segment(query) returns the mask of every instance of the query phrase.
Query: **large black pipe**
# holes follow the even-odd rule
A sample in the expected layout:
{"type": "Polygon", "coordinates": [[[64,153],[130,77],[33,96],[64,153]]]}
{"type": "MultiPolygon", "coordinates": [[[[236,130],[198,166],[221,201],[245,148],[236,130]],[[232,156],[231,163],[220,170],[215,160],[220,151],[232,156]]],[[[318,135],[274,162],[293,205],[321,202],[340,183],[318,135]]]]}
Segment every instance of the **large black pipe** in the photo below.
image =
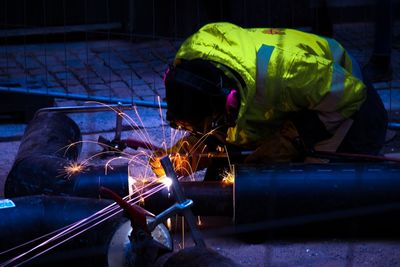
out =
{"type": "Polygon", "coordinates": [[[238,224],[264,223],[258,224],[259,229],[274,228],[311,223],[342,221],[352,222],[356,221],[359,227],[367,227],[371,225],[380,225],[379,231],[385,230],[385,225],[400,223],[400,164],[345,164],[310,164],[263,166],[236,166],[234,193],[234,220],[238,224]]]}
{"type": "MultiPolygon", "coordinates": [[[[76,222],[93,214],[114,202],[113,201],[84,198],[53,196],[27,196],[11,199],[16,207],[0,208],[0,252],[3,252],[24,243],[76,222]]],[[[27,263],[29,265],[33,264],[40,266],[54,266],[59,264],[62,258],[63,266],[67,264],[76,264],[79,266],[106,266],[107,260],[107,252],[111,238],[118,226],[127,221],[119,214],[83,233],[76,238],[70,240],[58,247],[27,263]]],[[[0,263],[7,261],[18,255],[29,250],[33,244],[27,246],[8,253],[0,254],[0,263]]],[[[22,262],[15,261],[6,266],[13,266],[22,262]]],[[[34,253],[30,253],[29,256],[33,256],[42,250],[38,250],[34,253]]],[[[55,244],[64,239],[62,238],[50,244],[55,244]]],[[[70,237],[71,233],[65,236],[70,237]]]]}
{"type": "MultiPolygon", "coordinates": [[[[227,185],[221,182],[182,182],[181,185],[185,193],[186,197],[194,200],[193,210],[195,214],[206,216],[212,215],[223,216],[233,216],[237,225],[251,224],[258,223],[258,230],[268,228],[277,228],[294,225],[303,225],[308,223],[346,220],[352,218],[365,218],[363,225],[367,225],[373,221],[380,221],[381,226],[386,223],[389,218],[393,222],[400,222],[400,164],[383,164],[340,163],[336,164],[309,164],[261,166],[235,165],[235,185],[227,185]]],[[[145,200],[145,208],[153,212],[158,213],[173,203],[173,196],[164,190],[145,200]]]]}
{"type": "Polygon", "coordinates": [[[69,195],[85,197],[98,197],[98,188],[101,186],[106,186],[121,195],[127,195],[128,191],[128,178],[126,167],[117,168],[109,172],[112,176],[105,175],[104,167],[98,167],[92,166],[88,167],[82,172],[78,172],[74,174],[69,174],[65,172],[65,168],[77,161],[79,155],[81,146],[81,135],[80,130],[74,121],[62,113],[48,112],[37,113],[26,129],[23,137],[14,163],[7,177],[5,187],[5,196],[10,198],[20,196],[41,194],[62,195],[69,195]]]}

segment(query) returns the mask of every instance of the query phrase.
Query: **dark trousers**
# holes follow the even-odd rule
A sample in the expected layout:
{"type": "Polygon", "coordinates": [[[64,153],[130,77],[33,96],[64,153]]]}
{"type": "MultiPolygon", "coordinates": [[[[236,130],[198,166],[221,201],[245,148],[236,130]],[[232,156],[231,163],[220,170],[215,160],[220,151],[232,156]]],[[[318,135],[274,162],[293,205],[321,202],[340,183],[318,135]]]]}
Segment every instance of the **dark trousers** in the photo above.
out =
{"type": "Polygon", "coordinates": [[[356,153],[376,155],[379,153],[384,144],[385,140],[388,118],[387,112],[378,93],[370,86],[367,85],[367,98],[358,111],[351,117],[354,121],[352,125],[337,151],[339,152],[356,153]]]}

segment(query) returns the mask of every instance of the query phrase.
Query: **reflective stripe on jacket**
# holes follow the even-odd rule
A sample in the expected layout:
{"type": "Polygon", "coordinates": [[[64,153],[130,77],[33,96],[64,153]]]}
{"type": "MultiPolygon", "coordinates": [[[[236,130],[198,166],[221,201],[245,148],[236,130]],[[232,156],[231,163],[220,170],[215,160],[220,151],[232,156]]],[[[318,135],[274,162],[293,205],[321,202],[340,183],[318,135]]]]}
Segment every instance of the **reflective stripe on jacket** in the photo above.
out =
{"type": "MultiPolygon", "coordinates": [[[[356,70],[357,65],[339,43],[332,39],[325,38],[312,34],[290,29],[262,29],[258,28],[250,29],[245,29],[229,23],[213,23],[204,26],[183,43],[176,55],[175,63],[178,64],[180,59],[190,60],[198,58],[214,62],[218,68],[224,65],[236,71],[244,81],[244,86],[238,85],[241,98],[239,113],[235,127],[229,128],[227,138],[229,143],[250,147],[257,146],[273,132],[279,128],[288,113],[304,109],[316,110],[328,131],[334,134],[341,124],[355,112],[366,98],[365,87],[359,74],[356,70]]],[[[227,73],[229,68],[222,68],[227,73]]]]}

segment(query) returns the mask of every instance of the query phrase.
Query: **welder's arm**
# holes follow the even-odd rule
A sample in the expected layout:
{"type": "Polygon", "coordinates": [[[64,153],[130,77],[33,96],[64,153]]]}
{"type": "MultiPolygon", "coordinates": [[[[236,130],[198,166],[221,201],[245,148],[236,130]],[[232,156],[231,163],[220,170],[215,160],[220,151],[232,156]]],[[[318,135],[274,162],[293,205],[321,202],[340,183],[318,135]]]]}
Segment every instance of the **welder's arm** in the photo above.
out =
{"type": "Polygon", "coordinates": [[[156,176],[160,177],[165,175],[164,169],[162,167],[160,162],[160,158],[168,154],[169,154],[175,170],[179,176],[186,176],[190,175],[196,171],[203,169],[207,167],[209,162],[208,158],[198,156],[208,152],[207,147],[200,139],[192,135],[189,135],[179,140],[171,147],[164,150],[159,150],[155,151],[153,155],[150,159],[149,163],[156,176]]]}
{"type": "Polygon", "coordinates": [[[303,155],[301,155],[301,151],[295,146],[294,141],[300,137],[294,125],[291,121],[285,121],[282,126],[280,130],[270,136],[270,138],[264,140],[256,150],[245,159],[245,163],[262,163],[266,164],[270,163],[289,162],[296,160],[303,155]]]}

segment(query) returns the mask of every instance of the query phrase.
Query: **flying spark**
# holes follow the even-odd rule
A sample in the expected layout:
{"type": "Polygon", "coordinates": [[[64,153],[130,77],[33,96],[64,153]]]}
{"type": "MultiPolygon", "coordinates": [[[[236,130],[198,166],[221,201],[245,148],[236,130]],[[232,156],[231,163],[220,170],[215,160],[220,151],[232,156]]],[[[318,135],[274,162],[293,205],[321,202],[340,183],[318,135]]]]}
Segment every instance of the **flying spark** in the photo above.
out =
{"type": "Polygon", "coordinates": [[[86,164],[81,162],[82,163],[76,162],[71,162],[64,166],[64,167],[62,171],[61,172],[61,176],[65,177],[65,178],[69,179],[76,174],[84,172],[85,168],[86,168],[86,164]]]}

